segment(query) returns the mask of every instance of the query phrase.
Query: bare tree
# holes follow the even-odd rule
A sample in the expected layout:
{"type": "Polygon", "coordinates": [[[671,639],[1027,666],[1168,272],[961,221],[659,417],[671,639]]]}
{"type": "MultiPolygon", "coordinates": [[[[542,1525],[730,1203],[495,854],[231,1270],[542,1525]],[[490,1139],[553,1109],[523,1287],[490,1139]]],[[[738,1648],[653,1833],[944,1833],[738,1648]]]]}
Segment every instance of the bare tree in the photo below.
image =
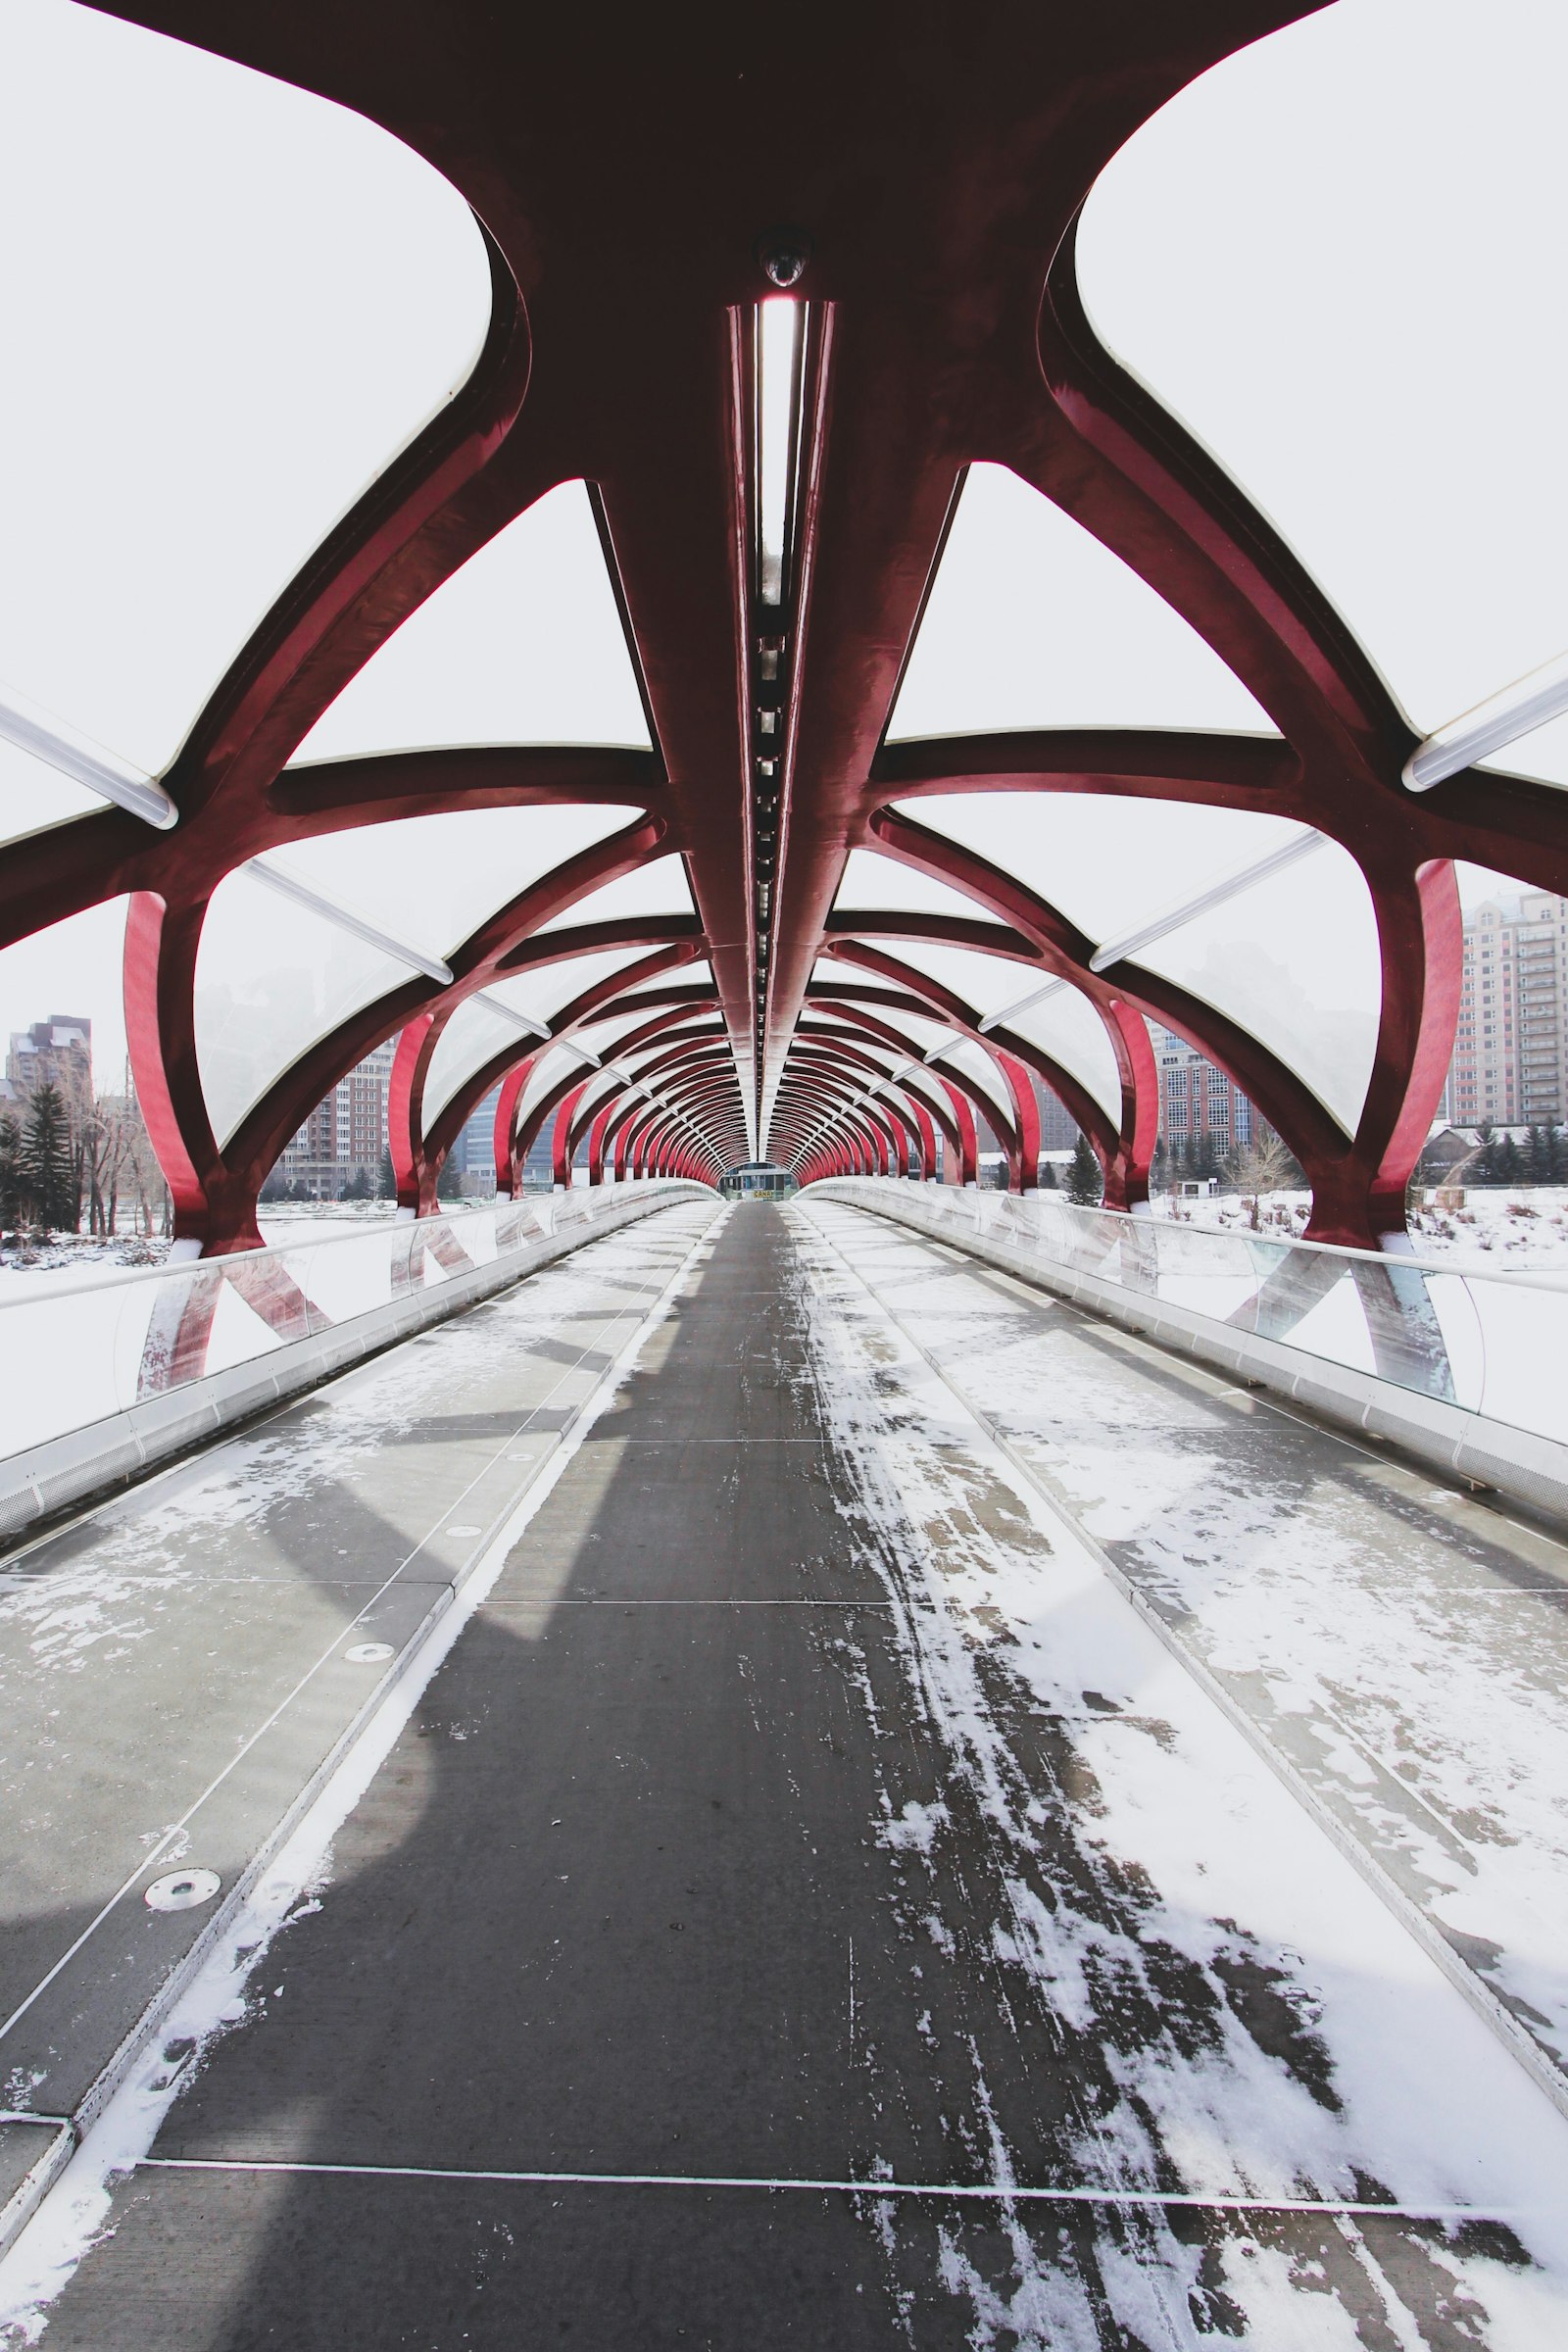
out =
{"type": "Polygon", "coordinates": [[[134,1208],[136,1229],[143,1238],[153,1235],[155,1213],[162,1214],[167,1191],[127,1071],[123,1091],[98,1097],[87,1140],[86,1168],[93,1231],[108,1237],[116,1232],[122,1197],[134,1208]]]}
{"type": "Polygon", "coordinates": [[[1259,1230],[1261,1196],[1279,1190],[1288,1182],[1296,1163],[1287,1146],[1273,1130],[1259,1122],[1254,1127],[1250,1141],[1235,1148],[1226,1162],[1226,1170],[1241,1192],[1248,1207],[1251,1229],[1259,1230]]]}

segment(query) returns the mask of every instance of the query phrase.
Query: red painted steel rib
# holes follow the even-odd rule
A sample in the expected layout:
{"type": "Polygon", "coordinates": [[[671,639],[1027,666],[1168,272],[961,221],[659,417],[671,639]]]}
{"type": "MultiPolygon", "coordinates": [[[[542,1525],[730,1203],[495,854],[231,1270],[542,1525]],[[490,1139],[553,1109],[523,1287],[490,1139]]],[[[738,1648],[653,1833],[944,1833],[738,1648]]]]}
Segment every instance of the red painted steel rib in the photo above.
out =
{"type": "MultiPolygon", "coordinates": [[[[1032,1072],[1054,1087],[1098,1149],[1112,1200],[1140,1200],[1154,1136],[1154,1075],[1142,1015],[1166,1020],[1233,1075],[1298,1152],[1313,1181],[1315,1237],[1367,1242],[1394,1228],[1450,1051],[1460,959],[1455,857],[1568,892],[1568,803],[1546,786],[1469,772],[1415,800],[1397,781],[1411,734],[1346,626],[1235,483],[1097,344],[1076,290],[1074,223],[1099,171],[1145,119],[1216,60],[1307,12],[1301,0],[1132,0],[1117,10],[1042,11],[1032,0],[971,0],[963,27],[879,0],[796,13],[786,39],[770,18],[704,4],[678,20],[620,12],[489,13],[460,40],[415,38],[362,0],[276,0],[265,10],[173,0],[113,11],[319,92],[414,145],[466,195],[486,226],[494,294],[490,336],[468,383],[307,560],[201,713],[169,780],[182,822],[164,836],[114,810],[10,847],[0,858],[0,942],[127,891],[127,1022],[138,1088],[183,1233],[216,1250],[253,1242],[255,1187],[317,1100],[371,1044],[451,1008],[480,978],[567,951],[517,932],[466,943],[451,996],[416,977],[301,1056],[220,1152],[199,1088],[191,985],[205,902],[232,864],[311,831],[463,807],[623,800],[688,858],[697,921],[650,927],[648,946],[687,942],[710,961],[733,1058],[727,1092],[693,1109],[711,1151],[732,1155],[753,1069],[759,879],[750,813],[752,653],[747,324],[764,286],[753,245],[773,220],[798,218],[814,239],[800,547],[785,618],[786,736],[765,1023],[778,1088],[777,1145],[825,1169],[843,1152],[809,1141],[810,1105],[831,1099],[801,1024],[818,956],[850,935],[831,911],[849,850],[873,844],[956,880],[963,858],[889,804],[937,790],[1078,790],[1286,810],[1341,842],[1364,871],[1378,926],[1384,999],[1372,1078],[1354,1137],[1345,1138],[1295,1074],[1213,1009],[1131,966],[1098,978],[1046,903],[990,873],[980,895],[1016,940],[1020,970],[1064,971],[1101,1011],[1123,1082],[1115,1123],[1020,1038],[985,1036],[1013,1103],[1012,1181],[1031,1176],[1032,1072]],[[885,745],[884,730],[964,468],[1004,462],[1110,546],[1215,648],[1281,729],[1281,740],[1106,730],[885,745]],[[558,481],[582,477],[595,491],[650,710],[655,752],[441,751],[281,772],[314,721],[398,625],[476,549],[558,481]]],[[[902,938],[898,991],[974,1035],[910,970],[921,937],[999,947],[996,921],[959,928],[857,923],[861,961],[902,938]]],[[[427,1207],[445,1128],[418,1134],[418,1034],[403,1094],[403,1189],[427,1207]]],[[[942,1073],[959,1169],[973,1160],[971,1099],[942,1073]]],[[[609,1123],[618,1168],[645,1160],[645,1135],[609,1123]]],[[[517,1180],[510,1123],[503,1183],[517,1180]]]]}

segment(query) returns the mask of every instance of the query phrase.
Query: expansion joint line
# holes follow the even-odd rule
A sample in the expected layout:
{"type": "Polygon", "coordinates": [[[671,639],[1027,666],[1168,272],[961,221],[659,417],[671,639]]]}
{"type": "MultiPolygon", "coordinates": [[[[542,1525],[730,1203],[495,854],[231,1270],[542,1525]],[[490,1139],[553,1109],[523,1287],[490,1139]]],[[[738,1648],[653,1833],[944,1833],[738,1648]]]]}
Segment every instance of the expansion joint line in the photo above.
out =
{"type": "Polygon", "coordinates": [[[1268,2215],[1285,2214],[1454,2223],[1512,2222],[1527,2218],[1514,2210],[1346,2200],[1275,2198],[1074,2185],[1039,2186],[1010,2182],[910,2182],[879,2178],[863,2179],[624,2174],[472,2168],[446,2168],[280,2159],[145,2157],[138,2160],[136,2169],[201,2173],[343,2178],[539,2186],[625,2187],[848,2195],[854,2197],[973,2201],[1009,2206],[1021,2204],[1105,2205],[1268,2215]]]}

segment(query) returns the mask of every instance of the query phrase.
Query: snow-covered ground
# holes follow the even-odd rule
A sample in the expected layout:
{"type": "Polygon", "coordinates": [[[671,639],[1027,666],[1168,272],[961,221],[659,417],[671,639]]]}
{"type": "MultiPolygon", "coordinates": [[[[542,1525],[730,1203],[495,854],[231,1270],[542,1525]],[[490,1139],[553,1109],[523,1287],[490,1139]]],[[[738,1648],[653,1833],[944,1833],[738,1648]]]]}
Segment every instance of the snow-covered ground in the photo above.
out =
{"type": "MultiPolygon", "coordinates": [[[[58,1234],[18,1247],[0,1246],[0,1283],[6,1296],[28,1279],[48,1277],[52,1288],[66,1288],[74,1281],[96,1281],[119,1270],[137,1271],[166,1263],[171,1244],[165,1236],[144,1237],[126,1229],[106,1240],[80,1235],[58,1234]]],[[[277,1246],[330,1237],[386,1223],[396,1214],[393,1202],[374,1200],[364,1202],[281,1203],[265,1205],[258,1220],[265,1242],[277,1246]]],[[[443,1213],[460,1215],[490,1204],[472,1200],[443,1203],[443,1213]]]]}
{"type": "MultiPolygon", "coordinates": [[[[1489,1190],[1465,1189],[1465,1207],[1448,1212],[1425,1206],[1410,1221],[1416,1255],[1438,1259],[1476,1257],[1487,1263],[1568,1271],[1568,1186],[1489,1190]]],[[[1189,1200],[1162,1194],[1151,1202],[1155,1215],[1211,1230],[1240,1231],[1251,1228],[1250,1200],[1236,1195],[1189,1200]]],[[[1304,1191],[1284,1191],[1263,1196],[1259,1205],[1259,1229],[1275,1238],[1298,1237],[1306,1229],[1311,1196],[1304,1191]]]]}

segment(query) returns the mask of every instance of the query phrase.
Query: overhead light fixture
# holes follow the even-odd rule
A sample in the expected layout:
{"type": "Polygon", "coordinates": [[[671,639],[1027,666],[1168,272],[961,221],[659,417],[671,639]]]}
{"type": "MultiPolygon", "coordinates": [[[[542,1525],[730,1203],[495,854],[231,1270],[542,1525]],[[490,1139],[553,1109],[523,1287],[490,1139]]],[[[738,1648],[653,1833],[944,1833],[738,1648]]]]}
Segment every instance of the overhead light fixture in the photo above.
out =
{"type": "Polygon", "coordinates": [[[806,558],[803,540],[808,439],[806,422],[808,377],[817,385],[811,397],[820,410],[821,380],[826,365],[826,314],[794,293],[811,262],[811,240],[803,230],[779,227],[760,236],[753,251],[769,288],[751,313],[749,481],[751,562],[744,599],[748,703],[747,855],[754,889],[752,934],[753,988],[756,1001],[756,1049],[744,1109],[754,1155],[770,1114],[764,1107],[768,993],[777,900],[774,887],[787,839],[787,789],[793,683],[806,558]]]}
{"type": "Polygon", "coordinates": [[[757,341],[759,581],[760,601],[771,608],[783,605],[784,573],[798,434],[802,304],[788,295],[774,295],[759,305],[757,341]]]}
{"type": "Polygon", "coordinates": [[[1409,756],[1402,770],[1402,780],[1410,791],[1425,792],[1468,766],[1531,733],[1568,710],[1568,656],[1567,652],[1546,662],[1429,735],[1409,756]]]}

